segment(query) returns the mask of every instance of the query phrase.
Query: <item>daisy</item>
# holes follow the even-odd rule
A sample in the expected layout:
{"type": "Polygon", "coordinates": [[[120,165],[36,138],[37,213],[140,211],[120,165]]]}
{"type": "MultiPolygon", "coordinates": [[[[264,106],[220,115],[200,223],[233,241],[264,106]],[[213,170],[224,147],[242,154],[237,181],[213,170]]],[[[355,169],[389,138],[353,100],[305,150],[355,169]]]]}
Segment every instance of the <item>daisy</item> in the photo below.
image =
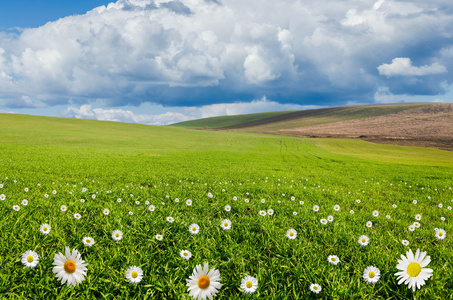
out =
{"type": "Polygon", "coordinates": [[[270,216],[274,214],[274,210],[272,209],[268,209],[267,212],[268,215],[270,216]]]}
{"type": "Polygon", "coordinates": [[[419,221],[421,220],[421,215],[419,214],[418,213],[415,217],[416,220],[419,221]]]}
{"type": "Polygon", "coordinates": [[[430,256],[425,256],[427,252],[421,252],[418,248],[414,257],[414,254],[410,248],[406,253],[406,257],[403,255],[401,255],[402,260],[398,260],[396,268],[401,271],[396,273],[393,275],[397,276],[398,284],[404,283],[405,284],[414,291],[424,285],[426,280],[432,276],[433,270],[428,268],[424,268],[430,263],[430,256]]]}
{"type": "Polygon", "coordinates": [[[117,198],[117,202],[120,203],[121,203],[122,199],[121,198],[117,198]]]}
{"type": "Polygon", "coordinates": [[[174,221],[174,218],[173,218],[170,216],[166,218],[167,221],[171,223],[175,222],[174,221]]]}
{"type": "Polygon", "coordinates": [[[131,211],[129,211],[129,215],[131,215],[132,217],[133,213],[132,211],[131,211]]]}
{"type": "Polygon", "coordinates": [[[225,220],[222,220],[221,225],[222,229],[227,230],[231,229],[231,225],[232,225],[230,220],[227,219],[223,219],[225,220]]]}
{"type": "Polygon", "coordinates": [[[27,206],[28,204],[28,200],[27,199],[23,199],[21,203],[22,203],[23,206],[27,206]]]}
{"type": "Polygon", "coordinates": [[[95,199],[96,197],[96,195],[94,193],[91,197],[93,198],[91,199],[95,199]]]}
{"type": "Polygon", "coordinates": [[[293,215],[297,215],[297,211],[296,213],[294,210],[293,215]]]}
{"type": "Polygon", "coordinates": [[[61,211],[64,212],[67,210],[67,206],[66,205],[62,205],[60,208],[61,211]]]}
{"type": "Polygon", "coordinates": [[[445,217],[441,217],[441,219],[440,217],[441,221],[445,221],[445,217]]]}
{"type": "Polygon", "coordinates": [[[231,206],[230,205],[226,205],[224,208],[224,210],[228,212],[231,211],[231,206]]]}
{"type": "Polygon", "coordinates": [[[413,224],[416,228],[420,228],[420,223],[418,222],[414,222],[413,224]]]}
{"type": "Polygon", "coordinates": [[[354,214],[354,211],[352,210],[350,210],[350,214],[354,214]]]}
{"type": "Polygon", "coordinates": [[[265,215],[266,217],[266,211],[262,210],[261,211],[260,209],[259,214],[264,217],[265,215]]]}
{"type": "Polygon", "coordinates": [[[120,241],[122,239],[123,233],[119,230],[114,230],[112,233],[112,238],[116,241],[120,241]]]}
{"type": "Polygon", "coordinates": [[[0,200],[3,201],[6,199],[6,196],[3,194],[0,195],[0,200]]]}
{"type": "Polygon", "coordinates": [[[74,218],[78,220],[81,218],[81,215],[77,213],[75,215],[74,213],[74,218]]]}
{"type": "Polygon", "coordinates": [[[443,229],[440,229],[436,230],[436,231],[435,235],[438,240],[442,240],[445,239],[446,235],[446,231],[443,229]]]}
{"type": "Polygon", "coordinates": [[[148,207],[149,211],[153,212],[155,210],[155,206],[153,205],[151,205],[148,207]]]}
{"type": "Polygon", "coordinates": [[[386,218],[389,219],[392,217],[390,215],[386,215],[386,218]]]}
{"type": "Polygon", "coordinates": [[[364,269],[363,275],[363,279],[369,284],[374,284],[378,282],[380,278],[380,270],[376,267],[372,266],[368,266],[368,267],[364,269]]]}
{"type": "Polygon", "coordinates": [[[187,260],[189,260],[190,259],[192,255],[190,251],[186,250],[181,250],[180,255],[183,258],[187,260]]]}
{"type": "Polygon", "coordinates": [[[240,288],[245,292],[243,293],[251,294],[255,292],[257,290],[258,286],[258,282],[256,278],[251,276],[245,276],[241,281],[241,283],[240,288]]]}
{"type": "Polygon", "coordinates": [[[358,243],[362,246],[367,246],[369,242],[369,237],[365,235],[361,235],[358,240],[358,243]]]}
{"type": "Polygon", "coordinates": [[[450,206],[447,207],[448,210],[452,210],[452,207],[450,206]]]}
{"type": "Polygon", "coordinates": [[[21,208],[17,205],[13,205],[13,209],[16,211],[19,211],[20,209],[21,208]]]}
{"type": "Polygon", "coordinates": [[[335,205],[333,209],[336,211],[339,211],[340,210],[340,206],[338,204],[336,205],[335,205]]]}
{"type": "Polygon", "coordinates": [[[329,255],[327,261],[332,264],[335,265],[337,265],[340,261],[338,257],[339,256],[333,255],[329,255]]]}
{"type": "Polygon", "coordinates": [[[191,224],[189,227],[189,231],[191,234],[195,234],[194,235],[199,233],[200,229],[199,225],[198,225],[194,223],[195,224],[191,224]]]}
{"type": "Polygon", "coordinates": [[[82,203],[85,203],[85,199],[80,199],[81,204],[82,203]]]}
{"type": "Polygon", "coordinates": [[[233,199],[233,201],[237,201],[237,196],[234,196],[233,199]]]}
{"type": "Polygon", "coordinates": [[[374,210],[372,214],[374,217],[378,217],[379,216],[379,212],[376,210],[375,211],[374,210]]]}
{"type": "Polygon", "coordinates": [[[355,201],[359,204],[361,201],[362,200],[358,199],[355,201]]]}
{"type": "Polygon", "coordinates": [[[142,280],[143,276],[143,272],[141,268],[136,266],[132,266],[128,268],[126,272],[126,279],[130,281],[129,282],[133,284],[137,284],[142,280]]]}
{"type": "Polygon", "coordinates": [[[302,205],[304,204],[304,201],[301,201],[299,202],[301,206],[302,205]]]}
{"type": "Polygon", "coordinates": [[[397,205],[395,204],[392,205],[393,208],[397,208],[397,205]]]}
{"type": "Polygon", "coordinates": [[[88,190],[85,188],[86,187],[82,188],[82,193],[84,193],[88,190]]]}
{"type": "Polygon", "coordinates": [[[27,187],[23,189],[25,190],[23,191],[28,192],[29,190],[29,188],[27,187]]]}
{"type": "Polygon", "coordinates": [[[327,220],[323,218],[323,219],[320,220],[321,224],[326,225],[328,221],[327,220]]]}
{"type": "Polygon", "coordinates": [[[327,219],[329,222],[333,222],[334,218],[333,216],[329,215],[327,218],[327,219]]]}
{"type": "Polygon", "coordinates": [[[317,212],[318,210],[319,212],[319,206],[318,205],[314,205],[313,207],[313,211],[317,212]]]}
{"type": "Polygon", "coordinates": [[[373,224],[371,221],[367,221],[369,222],[366,222],[366,226],[369,228],[370,228],[374,225],[373,224]]]}
{"type": "Polygon", "coordinates": [[[402,244],[405,246],[408,246],[409,245],[409,241],[407,240],[402,240],[402,244]]]}
{"type": "Polygon", "coordinates": [[[83,240],[82,240],[85,245],[90,247],[94,245],[94,239],[93,239],[90,237],[84,237],[83,240]]]}
{"type": "Polygon", "coordinates": [[[75,286],[85,279],[87,263],[81,258],[81,254],[74,248],[71,254],[70,247],[65,247],[65,255],[61,254],[63,253],[55,254],[53,265],[55,266],[51,272],[56,273],[56,279],[61,280],[61,284],[67,282],[67,286],[71,285],[75,286]]]}
{"type": "Polygon", "coordinates": [[[187,206],[191,206],[192,205],[192,201],[193,200],[190,199],[186,200],[186,204],[187,206]]]}
{"type": "Polygon", "coordinates": [[[265,199],[261,199],[261,203],[265,203],[265,199]]]}
{"type": "Polygon", "coordinates": [[[417,200],[413,200],[413,202],[412,200],[413,204],[417,204],[417,200]]]}
{"type": "Polygon", "coordinates": [[[286,235],[288,239],[293,240],[297,237],[297,231],[294,229],[288,229],[286,235]]]}
{"type": "Polygon", "coordinates": [[[249,199],[245,199],[244,201],[245,203],[249,203],[249,199]]]}
{"type": "Polygon", "coordinates": [[[53,195],[56,195],[57,193],[56,189],[55,191],[54,189],[52,192],[53,195]]]}
{"type": "Polygon", "coordinates": [[[413,232],[415,230],[415,226],[413,224],[408,227],[409,231],[413,232]]]}
{"type": "Polygon", "coordinates": [[[442,202],[441,204],[440,202],[438,205],[439,208],[442,208],[443,206],[442,202]]]}
{"type": "Polygon", "coordinates": [[[48,194],[44,194],[44,197],[47,198],[50,196],[48,194]]]}
{"type": "Polygon", "coordinates": [[[193,299],[201,299],[205,300],[207,298],[212,299],[218,292],[222,285],[219,281],[221,280],[219,270],[215,269],[209,270],[209,264],[205,261],[203,269],[201,265],[196,265],[191,276],[187,279],[186,279],[189,295],[193,297],[193,299]]]}
{"type": "Polygon", "coordinates": [[[322,289],[320,285],[318,284],[311,284],[310,286],[310,290],[315,293],[318,294],[322,289]]]}
{"type": "Polygon", "coordinates": [[[140,204],[140,201],[135,201],[135,204],[138,205],[140,204]]]}
{"type": "Polygon", "coordinates": [[[163,236],[158,234],[155,236],[155,238],[156,240],[161,241],[163,240],[163,236]]]}
{"type": "Polygon", "coordinates": [[[27,250],[27,251],[23,253],[21,262],[22,262],[23,265],[28,268],[35,268],[37,265],[39,261],[39,257],[37,253],[36,252],[31,250],[27,250]]]}
{"type": "Polygon", "coordinates": [[[110,212],[109,209],[105,208],[103,211],[103,214],[107,216],[107,214],[108,216],[110,212]]]}
{"type": "Polygon", "coordinates": [[[40,230],[42,234],[46,235],[50,233],[51,226],[49,224],[45,223],[40,226],[40,230]]]}
{"type": "Polygon", "coordinates": [[[296,200],[295,199],[294,195],[293,197],[292,195],[290,199],[292,200],[290,201],[292,201],[296,200]]]}

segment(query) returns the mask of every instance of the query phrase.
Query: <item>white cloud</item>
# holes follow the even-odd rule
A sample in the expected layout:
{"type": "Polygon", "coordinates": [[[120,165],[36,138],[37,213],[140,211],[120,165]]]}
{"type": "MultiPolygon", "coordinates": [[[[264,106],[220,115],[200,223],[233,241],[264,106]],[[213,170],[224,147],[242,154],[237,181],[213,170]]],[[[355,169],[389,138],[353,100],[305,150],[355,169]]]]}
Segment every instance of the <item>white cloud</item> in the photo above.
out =
{"type": "Polygon", "coordinates": [[[136,113],[130,110],[118,109],[93,108],[92,105],[86,104],[76,107],[70,106],[63,112],[63,116],[75,118],[114,121],[120,122],[137,123],[151,125],[165,125],[184,121],[217,116],[246,114],[273,111],[300,110],[321,108],[320,106],[310,105],[305,106],[294,104],[281,104],[273,101],[269,101],[264,96],[262,99],[253,101],[249,103],[242,102],[207,105],[199,107],[185,107],[182,112],[168,112],[156,115],[150,114],[142,114],[136,113]]]}
{"type": "Polygon", "coordinates": [[[383,64],[378,67],[379,73],[380,75],[384,75],[388,77],[395,76],[422,76],[434,74],[438,74],[447,73],[446,67],[436,62],[429,65],[418,67],[413,66],[410,58],[399,57],[393,59],[391,64],[383,64]]]}

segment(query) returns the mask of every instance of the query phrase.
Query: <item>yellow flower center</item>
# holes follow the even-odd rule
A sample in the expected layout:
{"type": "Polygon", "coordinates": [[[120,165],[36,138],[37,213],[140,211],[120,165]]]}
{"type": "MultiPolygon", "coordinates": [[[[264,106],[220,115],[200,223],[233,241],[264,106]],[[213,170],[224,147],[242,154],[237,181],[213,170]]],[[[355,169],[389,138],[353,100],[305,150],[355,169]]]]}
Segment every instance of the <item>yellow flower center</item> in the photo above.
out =
{"type": "Polygon", "coordinates": [[[294,236],[294,233],[292,232],[291,231],[289,235],[291,236],[294,236]]]}
{"type": "Polygon", "coordinates": [[[74,273],[76,270],[76,266],[75,262],[71,260],[67,260],[64,264],[64,268],[67,273],[74,273]]]}
{"type": "Polygon", "coordinates": [[[444,234],[441,232],[439,232],[438,235],[441,236],[444,234]]]}
{"type": "Polygon", "coordinates": [[[192,227],[192,231],[196,231],[196,227],[192,227]]]}
{"type": "Polygon", "coordinates": [[[246,283],[246,287],[249,288],[251,288],[253,284],[251,281],[247,281],[246,283]]]}
{"type": "Polygon", "coordinates": [[[204,289],[208,288],[210,284],[210,278],[204,275],[199,278],[197,283],[199,288],[204,289]]]}
{"type": "Polygon", "coordinates": [[[184,256],[188,256],[188,253],[186,252],[183,253],[184,256]]]}
{"type": "Polygon", "coordinates": [[[413,262],[409,264],[407,268],[407,274],[412,277],[416,277],[420,274],[421,270],[421,268],[420,264],[416,262],[413,262]]]}
{"type": "Polygon", "coordinates": [[[88,239],[87,238],[86,243],[91,243],[91,241],[92,240],[88,239]]]}
{"type": "Polygon", "coordinates": [[[47,229],[49,228],[45,227],[44,226],[43,231],[47,231],[47,229]]]}
{"type": "Polygon", "coordinates": [[[370,278],[374,278],[375,277],[375,273],[372,271],[370,271],[368,275],[370,278]]]}
{"type": "Polygon", "coordinates": [[[361,241],[363,242],[361,243],[363,243],[367,242],[366,241],[365,237],[364,239],[363,237],[361,241]]]}
{"type": "Polygon", "coordinates": [[[317,286],[313,286],[314,291],[315,290],[318,290],[318,287],[317,286]]]}
{"type": "Polygon", "coordinates": [[[31,255],[27,257],[27,261],[30,263],[34,261],[33,255],[32,257],[31,255]]]}
{"type": "Polygon", "coordinates": [[[138,272],[137,271],[133,271],[131,274],[131,275],[133,278],[137,278],[138,276],[138,272]]]}
{"type": "Polygon", "coordinates": [[[119,237],[119,233],[115,233],[115,237],[119,237]]]}
{"type": "Polygon", "coordinates": [[[332,261],[336,261],[336,259],[335,258],[331,258],[332,261]]]}

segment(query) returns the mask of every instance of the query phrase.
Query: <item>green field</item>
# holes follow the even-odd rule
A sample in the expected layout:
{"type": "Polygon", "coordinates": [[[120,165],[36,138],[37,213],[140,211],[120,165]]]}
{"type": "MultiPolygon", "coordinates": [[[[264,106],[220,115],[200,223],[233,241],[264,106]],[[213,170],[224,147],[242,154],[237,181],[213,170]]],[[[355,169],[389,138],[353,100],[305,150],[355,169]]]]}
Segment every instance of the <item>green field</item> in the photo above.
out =
{"type": "Polygon", "coordinates": [[[452,299],[453,275],[452,229],[453,183],[453,152],[431,149],[373,144],[358,140],[310,139],[236,132],[206,131],[97,121],[0,114],[0,192],[6,199],[0,202],[2,237],[0,244],[0,295],[9,298],[63,299],[72,298],[190,299],[186,283],[195,266],[205,262],[220,271],[222,287],[217,295],[217,299],[333,299],[389,299],[452,299]],[[397,262],[407,250],[419,248],[432,258],[429,267],[434,273],[422,288],[414,292],[396,281],[397,262]],[[52,272],[54,254],[64,251],[66,245],[79,250],[88,265],[87,278],[76,287],[61,285],[52,272]],[[240,289],[241,280],[246,274],[258,278],[258,289],[253,295],[245,295],[240,289]],[[367,284],[361,276],[369,264],[380,268],[382,278],[374,285],[367,284]],[[41,259],[35,269],[25,268],[20,261],[25,250],[35,250],[41,259]],[[131,265],[142,267],[144,279],[137,285],[130,284],[124,276],[131,265]],[[415,221],[415,214],[422,214],[421,227],[410,233],[407,227],[415,221]],[[436,240],[434,228],[442,228],[448,233],[444,240],[436,240]],[[124,233],[122,241],[114,242],[111,235],[116,228],[124,233]],[[359,235],[368,235],[370,242],[365,248],[357,243],[359,235]],[[42,235],[38,227],[47,222],[52,228],[49,235],[42,235]],[[200,225],[200,233],[193,235],[187,230],[192,222],[200,225]],[[224,218],[232,221],[232,228],[224,231],[219,225],[224,218]],[[285,235],[289,228],[297,230],[297,239],[289,240],[285,235]],[[326,261],[329,255],[337,255],[341,262],[334,266],[326,261]],[[308,287],[313,283],[321,284],[322,291],[315,295],[308,287]],[[85,246],[81,241],[87,235],[96,241],[92,247],[85,246]],[[178,254],[185,248],[194,255],[187,261],[178,254]],[[271,209],[276,213],[261,217],[258,211],[271,209]],[[319,222],[330,215],[335,219],[325,226],[319,222]],[[364,226],[367,221],[373,221],[371,229],[364,226]],[[21,205],[21,199],[28,199],[28,206],[21,205]],[[67,212],[60,211],[60,205],[67,205],[67,212]],[[409,240],[410,246],[403,246],[401,240],[409,240]],[[371,215],[374,210],[380,211],[378,218],[371,215]],[[192,207],[185,204],[187,199],[194,201],[192,207]],[[73,217],[74,213],[82,214],[79,221],[73,217]],[[157,234],[164,236],[162,242],[155,239],[157,234]],[[156,207],[152,213],[145,202],[156,207]],[[319,205],[319,212],[313,212],[313,205],[319,205]],[[231,212],[224,211],[226,204],[231,206],[231,212]],[[107,217],[103,213],[104,208],[111,210],[107,217]],[[338,212],[332,208],[337,204],[342,208],[338,212]],[[174,218],[173,224],[165,219],[170,216],[174,218]],[[19,205],[20,211],[13,210],[13,205],[19,205]]]}

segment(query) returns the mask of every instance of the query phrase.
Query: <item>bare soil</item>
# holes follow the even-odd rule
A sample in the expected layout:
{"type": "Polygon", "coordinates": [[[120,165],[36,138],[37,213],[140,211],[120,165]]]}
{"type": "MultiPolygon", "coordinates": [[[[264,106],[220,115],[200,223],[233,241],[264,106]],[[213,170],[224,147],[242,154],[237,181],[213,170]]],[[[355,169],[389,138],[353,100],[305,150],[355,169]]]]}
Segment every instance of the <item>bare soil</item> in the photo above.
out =
{"type": "Polygon", "coordinates": [[[264,132],[275,134],[305,137],[340,138],[358,138],[377,143],[436,148],[453,151],[453,104],[447,103],[430,105],[409,109],[395,113],[382,116],[317,125],[269,132],[264,132]]]}

